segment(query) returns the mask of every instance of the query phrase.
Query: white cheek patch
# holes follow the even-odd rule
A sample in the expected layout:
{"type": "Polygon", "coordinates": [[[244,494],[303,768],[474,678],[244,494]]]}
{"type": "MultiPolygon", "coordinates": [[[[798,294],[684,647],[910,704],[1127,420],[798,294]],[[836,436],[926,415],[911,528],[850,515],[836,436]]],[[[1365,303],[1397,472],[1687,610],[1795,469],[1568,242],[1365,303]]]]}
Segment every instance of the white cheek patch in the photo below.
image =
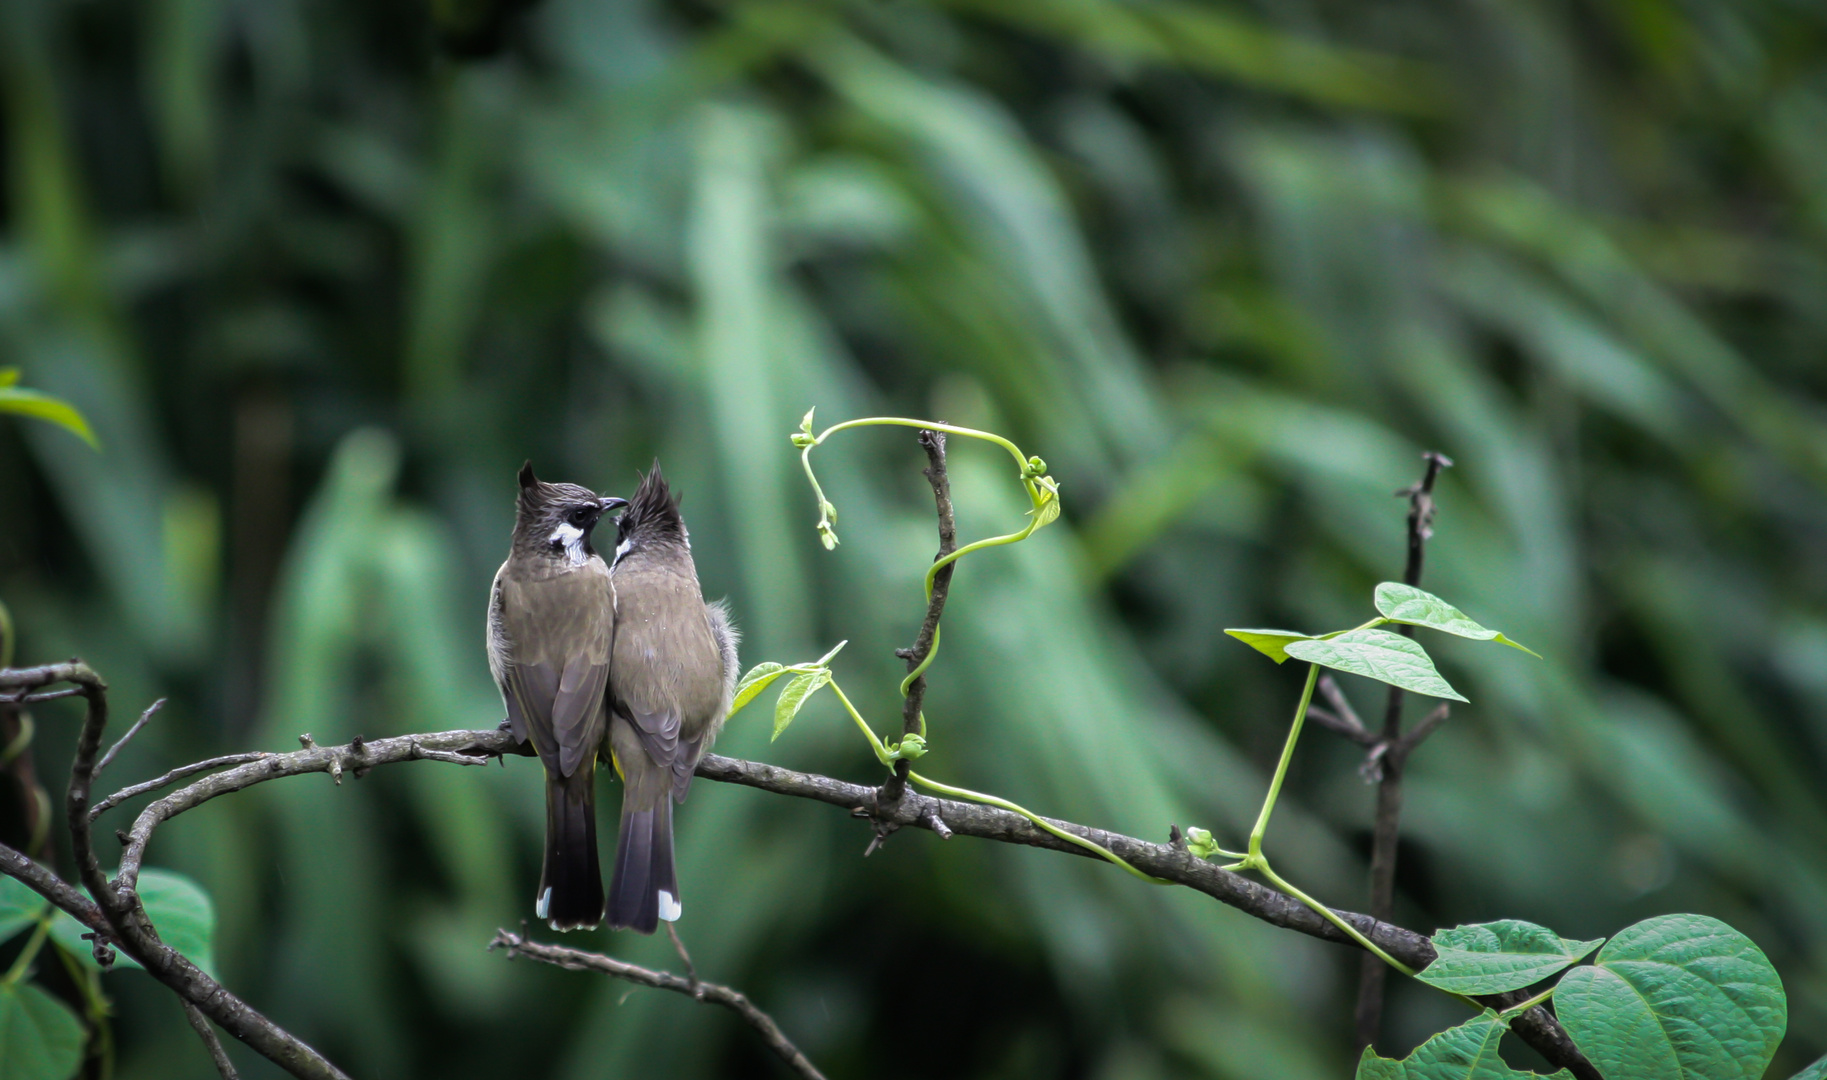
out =
{"type": "Polygon", "coordinates": [[[612,567],[620,562],[623,557],[632,549],[633,543],[632,538],[624,539],[620,542],[615,550],[611,565],[612,567]]]}
{"type": "Polygon", "coordinates": [[[582,565],[587,559],[584,549],[585,530],[564,522],[550,535],[549,542],[555,546],[562,546],[571,565],[582,565]]]}
{"type": "Polygon", "coordinates": [[[682,903],[675,899],[671,893],[665,890],[658,890],[658,918],[670,922],[675,922],[682,917],[682,903]]]}

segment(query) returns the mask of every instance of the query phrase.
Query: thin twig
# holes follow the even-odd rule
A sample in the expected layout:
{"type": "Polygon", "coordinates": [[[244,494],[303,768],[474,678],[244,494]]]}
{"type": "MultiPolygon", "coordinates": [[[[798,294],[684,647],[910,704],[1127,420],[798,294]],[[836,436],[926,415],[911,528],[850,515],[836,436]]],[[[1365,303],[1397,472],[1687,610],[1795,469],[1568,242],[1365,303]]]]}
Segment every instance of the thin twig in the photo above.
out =
{"type": "Polygon", "coordinates": [[[1317,688],[1321,696],[1325,698],[1330,707],[1344,722],[1358,731],[1369,735],[1368,730],[1333,676],[1329,673],[1321,675],[1317,688]]]}
{"type": "Polygon", "coordinates": [[[702,990],[696,975],[695,966],[677,931],[675,922],[668,920],[665,925],[668,934],[680,958],[685,969],[688,981],[692,986],[691,995],[699,1000],[703,1000],[702,990]]]}
{"type": "MultiPolygon", "coordinates": [[[[1364,771],[1367,778],[1374,778],[1378,785],[1370,867],[1370,915],[1385,921],[1393,914],[1395,875],[1403,794],[1402,781],[1406,755],[1401,749],[1403,690],[1390,685],[1381,734],[1367,756],[1364,771]]],[[[1409,500],[1405,584],[1418,586],[1422,574],[1426,542],[1431,536],[1434,513],[1433,488],[1441,470],[1452,465],[1451,460],[1435,451],[1424,452],[1425,471],[1419,482],[1395,493],[1409,500]]],[[[1388,968],[1368,954],[1360,969],[1359,997],[1355,1014],[1356,1045],[1360,1050],[1374,1043],[1381,1027],[1388,968]]],[[[1400,625],[1396,629],[1407,637],[1414,637],[1414,626],[1400,625]]]]}
{"type": "Polygon", "coordinates": [[[808,1080],[824,1080],[823,1075],[787,1037],[772,1018],[756,1006],[741,992],[723,985],[690,980],[671,973],[652,970],[597,953],[531,941],[507,930],[499,930],[488,948],[505,948],[509,957],[523,956],[568,969],[596,971],[642,985],[681,993],[703,1002],[722,1005],[734,1011],[755,1029],[766,1043],[798,1074],[808,1080]]]}
{"type": "Polygon", "coordinates": [[[90,810],[91,820],[127,800],[165,787],[183,778],[215,769],[265,759],[273,755],[266,752],[247,752],[212,758],[176,768],[161,776],[120,790],[97,802],[90,810]]]}
{"type": "Polygon", "coordinates": [[[238,1080],[238,1074],[234,1066],[208,1020],[194,1004],[186,1000],[183,1005],[186,1016],[193,1029],[204,1043],[222,1080],[238,1080]]]}
{"type": "Polygon", "coordinates": [[[1306,714],[1307,718],[1334,732],[1363,746],[1369,747],[1376,743],[1377,737],[1358,724],[1335,713],[1321,707],[1310,705],[1306,714]]]}
{"type": "Polygon", "coordinates": [[[1450,715],[1450,704],[1443,701],[1433,710],[1405,734],[1393,752],[1398,754],[1405,763],[1409,754],[1432,734],[1450,715]]]}
{"type": "MultiPolygon", "coordinates": [[[[956,527],[946,462],[946,435],[942,432],[923,429],[917,433],[917,441],[928,457],[928,465],[923,471],[934,494],[939,546],[933,561],[938,562],[956,550],[956,527]]],[[[932,652],[957,561],[952,561],[933,574],[933,586],[926,613],[911,648],[896,650],[896,655],[905,661],[907,671],[912,672],[919,668],[932,652]]],[[[922,711],[926,682],[922,673],[909,683],[903,704],[903,737],[910,734],[923,735],[922,711]]],[[[911,762],[901,758],[879,789],[871,805],[891,805],[900,800],[905,790],[911,762]]],[[[886,837],[887,832],[879,832],[866,854],[872,853],[886,837]]]]}
{"type": "Polygon", "coordinates": [[[98,776],[115,758],[127,744],[150,720],[157,711],[166,703],[167,699],[161,697],[147,707],[132,726],[101,758],[95,767],[95,772],[98,776]]]}
{"type": "Polygon", "coordinates": [[[0,703],[15,705],[28,705],[42,703],[66,698],[83,696],[84,692],[81,688],[69,688],[62,690],[33,694],[24,693],[1,699],[0,703]]]}

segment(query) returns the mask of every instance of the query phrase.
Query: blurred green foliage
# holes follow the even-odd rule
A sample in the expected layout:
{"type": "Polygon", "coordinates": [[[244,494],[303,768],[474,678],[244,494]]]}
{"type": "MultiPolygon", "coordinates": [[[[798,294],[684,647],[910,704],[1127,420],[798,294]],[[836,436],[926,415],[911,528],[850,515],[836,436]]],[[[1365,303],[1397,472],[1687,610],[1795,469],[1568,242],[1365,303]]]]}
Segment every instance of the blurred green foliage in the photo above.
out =
{"type": "MultiPolygon", "coordinates": [[[[1485,4],[980,0],[310,4],[295,0],[12,0],[0,5],[0,363],[87,416],[104,452],[46,423],[0,423],[0,583],[26,663],[81,654],[110,679],[123,718],[160,693],[174,701],[112,769],[123,781],[213,753],[498,722],[481,648],[485,587],[507,544],[517,464],[619,493],[656,454],[684,493],[706,590],[733,598],[749,663],[810,657],[851,638],[835,665],[860,707],[888,728],[934,537],[918,452],[905,432],[859,432],[819,464],[846,542],[824,553],[787,436],[801,415],[919,414],[1004,432],[1047,459],[1067,498],[1062,526],[960,568],[928,704],[932,771],[1047,813],[1160,839],[1173,821],[1240,838],[1261,795],[1301,673],[1261,665],[1222,626],[1346,626],[1402,562],[1402,502],[1425,448],[1451,455],[1424,586],[1541,651],[1543,664],[1442,642],[1442,672],[1472,699],[1410,764],[1400,918],[1418,929],[1513,916],[1591,939],[1662,911],[1714,914],[1753,937],[1783,973],[1793,1019],[1776,1076],[1827,1048],[1827,354],[1827,14],[1794,0],[1485,4]]],[[[749,990],[832,1076],[1313,1078],[1346,1076],[1356,955],[1269,929],[1187,892],[1151,888],[1090,860],[905,834],[864,863],[865,830],[828,808],[701,784],[678,818],[689,943],[701,972],[749,990]]],[[[229,984],[358,1075],[735,1076],[773,1068],[737,1022],[685,1000],[484,954],[491,929],[529,917],[540,822],[535,768],[421,766],[263,786],[162,830],[154,858],[202,881],[217,905],[216,963],[229,984]]],[[[1370,799],[1351,748],[1316,731],[1301,748],[1277,824],[1278,868],[1329,902],[1361,905],[1370,799]]],[[[208,1064],[168,994],[115,974],[122,1077],[202,1076],[208,1064]]],[[[824,695],[773,748],[763,710],[744,713],[719,748],[867,780],[878,768],[824,695]]],[[[1019,527],[1023,510],[994,448],[954,446],[954,489],[968,536],[1019,527]]],[[[1408,984],[1394,991],[1385,1054],[1466,1018],[1450,999],[1408,984]]],[[[39,708],[38,771],[56,789],[76,707],[39,708]]],[[[568,940],[663,964],[661,944],[600,933],[568,940]]]]}

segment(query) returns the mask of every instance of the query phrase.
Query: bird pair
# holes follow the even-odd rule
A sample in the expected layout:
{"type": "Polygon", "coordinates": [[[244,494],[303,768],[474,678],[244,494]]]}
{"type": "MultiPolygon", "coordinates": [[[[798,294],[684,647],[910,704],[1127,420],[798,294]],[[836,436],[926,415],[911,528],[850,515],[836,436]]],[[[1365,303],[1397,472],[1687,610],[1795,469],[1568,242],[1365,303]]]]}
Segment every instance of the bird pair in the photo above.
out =
{"type": "Polygon", "coordinates": [[[656,462],[629,499],[598,495],[581,486],[540,481],[528,462],[520,471],[516,521],[510,554],[495,577],[489,605],[487,643],[491,671],[504,697],[509,727],[518,741],[530,740],[546,771],[547,834],[536,913],[555,930],[595,927],[606,916],[610,926],[648,933],[683,913],[673,854],[672,805],[685,799],[696,767],[727,715],[737,677],[737,635],[723,606],[703,601],[684,521],[656,462]],[[606,756],[625,786],[611,887],[605,903],[595,835],[594,776],[598,756],[606,756]],[[619,509],[616,545],[607,563],[592,545],[601,518],[619,509]]]}

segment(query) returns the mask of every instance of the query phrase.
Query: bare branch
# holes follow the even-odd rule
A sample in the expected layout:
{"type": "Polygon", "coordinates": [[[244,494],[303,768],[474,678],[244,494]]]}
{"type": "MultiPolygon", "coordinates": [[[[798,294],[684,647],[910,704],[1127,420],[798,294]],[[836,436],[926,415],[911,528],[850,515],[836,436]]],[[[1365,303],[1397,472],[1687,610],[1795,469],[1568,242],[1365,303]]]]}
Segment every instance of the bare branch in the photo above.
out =
{"type": "Polygon", "coordinates": [[[99,775],[115,758],[126,745],[150,720],[157,711],[166,703],[167,699],[161,698],[156,700],[146,709],[132,726],[101,758],[95,767],[95,773],[99,775]]]}
{"type": "Polygon", "coordinates": [[[1336,733],[1362,746],[1369,747],[1377,743],[1377,737],[1355,722],[1355,717],[1348,719],[1321,707],[1310,705],[1306,714],[1307,718],[1336,733]]]}
{"type": "Polygon", "coordinates": [[[208,1020],[194,1004],[186,1000],[183,1004],[186,1017],[193,1029],[204,1043],[222,1080],[238,1080],[238,1074],[220,1041],[211,1027],[208,1020]]]}
{"type": "Polygon", "coordinates": [[[122,789],[97,802],[90,810],[90,817],[92,821],[108,810],[131,798],[158,790],[189,776],[219,768],[265,759],[273,755],[266,752],[248,752],[217,757],[179,767],[157,778],[122,789]]]}
{"type": "MultiPolygon", "coordinates": [[[[934,494],[939,545],[934,562],[956,551],[956,528],[946,463],[946,435],[942,432],[923,429],[917,433],[917,440],[930,462],[924,472],[934,494]]],[[[896,650],[896,655],[904,660],[909,672],[916,670],[931,654],[956,565],[955,561],[942,566],[934,575],[933,588],[926,613],[911,648],[896,650]]],[[[903,704],[903,735],[923,734],[921,718],[926,682],[923,674],[910,683],[903,704]]],[[[895,803],[903,796],[911,764],[907,759],[896,761],[894,770],[881,786],[870,805],[895,803]]],[[[880,832],[866,854],[873,852],[887,836],[888,832],[880,832]]]]}
{"type": "Polygon", "coordinates": [[[567,947],[530,941],[506,930],[499,930],[488,948],[505,948],[509,957],[524,956],[571,970],[597,971],[645,986],[677,992],[703,1002],[722,1005],[734,1011],[755,1029],[766,1043],[797,1073],[808,1080],[824,1080],[823,1076],[805,1055],[789,1040],[770,1016],[758,1008],[742,993],[723,985],[703,982],[645,968],[603,955],[567,947]]]}
{"type": "Polygon", "coordinates": [[[1450,704],[1443,701],[1403,736],[1395,751],[1405,761],[1408,755],[1436,730],[1450,715],[1450,704]]]}
{"type": "Polygon", "coordinates": [[[72,851],[83,881],[95,903],[70,904],[72,889],[65,883],[46,891],[48,873],[9,849],[4,850],[5,869],[89,925],[96,935],[98,954],[105,938],[141,964],[147,972],[243,1042],[302,1080],[348,1080],[344,1074],[313,1049],[257,1012],[160,939],[129,879],[110,883],[94,856],[88,803],[101,737],[107,721],[106,684],[86,664],[72,663],[0,671],[0,688],[23,687],[29,690],[59,682],[70,682],[81,688],[88,708],[78,739],[66,801],[66,820],[71,832],[72,851]],[[86,918],[94,908],[101,916],[100,926],[86,918]],[[15,858],[26,863],[24,869],[14,866],[15,858]]]}
{"type": "MultiPolygon", "coordinates": [[[[1361,773],[1378,784],[1370,866],[1370,915],[1387,920],[1393,911],[1406,752],[1402,748],[1402,710],[1405,692],[1392,685],[1388,690],[1383,728],[1362,765],[1361,773]]],[[[1432,493],[1440,471],[1454,463],[1443,455],[1430,450],[1422,455],[1425,463],[1423,478],[1394,494],[1409,499],[1405,584],[1417,587],[1422,574],[1426,541],[1431,537],[1435,506],[1432,493]]],[[[1355,1012],[1356,1046],[1360,1049],[1373,1044],[1380,1031],[1383,1013],[1387,968],[1374,957],[1366,955],[1360,969],[1359,998],[1355,1012]]],[[[1397,630],[1409,638],[1416,636],[1413,625],[1400,625],[1397,630]]]]}

